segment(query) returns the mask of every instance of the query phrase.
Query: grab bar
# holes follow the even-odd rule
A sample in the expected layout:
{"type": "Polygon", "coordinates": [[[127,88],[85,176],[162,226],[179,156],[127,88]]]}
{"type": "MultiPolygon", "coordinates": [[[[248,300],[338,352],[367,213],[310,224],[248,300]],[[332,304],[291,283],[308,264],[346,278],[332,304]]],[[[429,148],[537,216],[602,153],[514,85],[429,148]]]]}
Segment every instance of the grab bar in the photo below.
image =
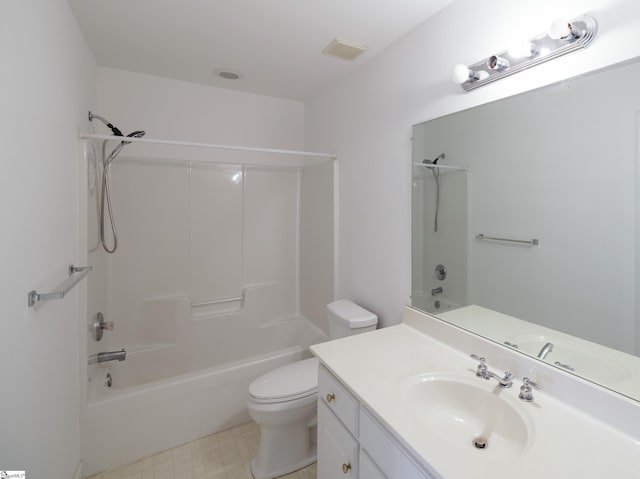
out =
{"type": "Polygon", "coordinates": [[[482,240],[486,240],[504,242],[522,244],[530,245],[531,246],[535,246],[539,245],[539,240],[535,238],[528,240],[522,240],[509,238],[488,236],[484,234],[480,233],[475,236],[476,239],[482,240]]]}
{"type": "Polygon", "coordinates": [[[192,308],[193,307],[199,307],[212,305],[225,303],[232,302],[243,301],[244,299],[244,294],[243,296],[233,297],[224,298],[216,300],[204,301],[191,303],[192,308]]]}
{"type": "Polygon", "coordinates": [[[28,306],[31,307],[40,301],[44,301],[63,298],[76,284],[90,272],[92,271],[92,266],[77,267],[71,264],[68,269],[69,277],[56,288],[55,291],[48,293],[39,293],[33,290],[28,293],[28,306]]]}

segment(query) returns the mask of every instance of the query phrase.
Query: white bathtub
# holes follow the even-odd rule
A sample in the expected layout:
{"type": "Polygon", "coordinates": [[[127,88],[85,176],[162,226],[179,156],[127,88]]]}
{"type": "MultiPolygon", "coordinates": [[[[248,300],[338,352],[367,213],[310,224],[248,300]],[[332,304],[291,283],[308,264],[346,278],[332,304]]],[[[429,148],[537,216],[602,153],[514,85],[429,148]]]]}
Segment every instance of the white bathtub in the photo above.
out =
{"type": "Polygon", "coordinates": [[[460,305],[440,296],[434,296],[427,293],[412,293],[412,306],[428,313],[436,315],[460,308],[460,305]]]}
{"type": "Polygon", "coordinates": [[[228,343],[218,348],[214,345],[196,354],[183,345],[169,344],[127,348],[127,360],[120,363],[114,362],[94,370],[88,393],[89,398],[83,423],[83,461],[87,475],[120,466],[161,451],[250,420],[245,405],[249,384],[260,375],[276,367],[309,357],[308,345],[326,340],[324,335],[307,321],[301,318],[290,318],[261,325],[258,334],[250,338],[236,337],[231,348],[228,343]],[[107,373],[112,374],[113,384],[109,389],[103,384],[107,373]],[[264,353],[265,346],[272,350],[264,353]]]}

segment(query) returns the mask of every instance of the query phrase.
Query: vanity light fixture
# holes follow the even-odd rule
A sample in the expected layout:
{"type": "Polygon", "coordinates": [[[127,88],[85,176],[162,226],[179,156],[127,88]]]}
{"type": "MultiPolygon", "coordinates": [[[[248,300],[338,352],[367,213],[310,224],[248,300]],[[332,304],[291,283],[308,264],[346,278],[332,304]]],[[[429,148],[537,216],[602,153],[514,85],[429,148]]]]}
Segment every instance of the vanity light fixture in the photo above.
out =
{"type": "Polygon", "coordinates": [[[513,47],[469,66],[459,64],[454,67],[452,74],[452,80],[456,83],[460,84],[465,91],[469,91],[505,77],[588,46],[591,44],[597,33],[597,22],[593,17],[584,16],[571,20],[557,19],[552,22],[546,33],[537,36],[513,47]]]}

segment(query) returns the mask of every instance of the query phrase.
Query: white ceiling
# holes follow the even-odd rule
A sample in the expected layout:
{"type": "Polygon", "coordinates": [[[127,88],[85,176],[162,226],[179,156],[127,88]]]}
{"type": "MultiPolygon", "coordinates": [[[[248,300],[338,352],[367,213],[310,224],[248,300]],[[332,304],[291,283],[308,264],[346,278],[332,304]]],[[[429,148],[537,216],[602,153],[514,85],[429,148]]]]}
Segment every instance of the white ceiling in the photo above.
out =
{"type": "Polygon", "coordinates": [[[347,74],[453,1],[446,0],[67,0],[99,65],[154,75],[295,100],[304,100],[347,74]],[[320,53],[334,37],[369,46],[369,50],[352,62],[324,55],[320,53]],[[245,76],[239,80],[225,80],[214,75],[213,70],[219,68],[240,71],[245,76]]]}

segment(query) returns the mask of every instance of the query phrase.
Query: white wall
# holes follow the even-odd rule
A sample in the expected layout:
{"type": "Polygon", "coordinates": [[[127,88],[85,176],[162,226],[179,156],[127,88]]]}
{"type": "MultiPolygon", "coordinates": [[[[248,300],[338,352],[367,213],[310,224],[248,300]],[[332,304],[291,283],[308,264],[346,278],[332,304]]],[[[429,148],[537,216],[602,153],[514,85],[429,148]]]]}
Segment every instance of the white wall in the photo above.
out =
{"type": "MultiPolygon", "coordinates": [[[[304,103],[269,97],[108,68],[100,67],[98,71],[98,106],[95,112],[107,118],[126,134],[134,130],[145,130],[148,138],[173,139],[187,141],[301,150],[304,144],[304,103]]],[[[108,130],[99,125],[94,125],[94,131],[110,134],[108,130]]],[[[166,147],[162,151],[166,155],[166,147]]]]}
{"type": "Polygon", "coordinates": [[[43,293],[51,290],[66,278],[68,264],[85,261],[79,243],[80,231],[85,225],[78,212],[84,202],[77,184],[84,181],[77,131],[86,128],[86,112],[94,98],[96,65],[64,0],[12,0],[2,2],[0,9],[0,74],[1,81],[0,138],[3,171],[0,177],[0,216],[2,223],[0,254],[3,274],[0,280],[0,381],[3,389],[0,410],[0,467],[4,470],[26,470],[27,477],[37,479],[54,478],[71,479],[80,460],[79,408],[81,393],[80,365],[83,352],[79,346],[82,310],[85,302],[81,300],[82,284],[63,299],[27,308],[27,292],[33,289],[43,293]]]}
{"type": "Polygon", "coordinates": [[[400,322],[401,306],[409,303],[411,272],[410,208],[411,196],[411,125],[419,122],[517,93],[640,55],[640,4],[634,0],[568,0],[561,2],[549,0],[527,3],[504,0],[458,0],[397,42],[345,80],[306,103],[306,149],[333,150],[339,153],[339,248],[338,295],[351,298],[380,315],[384,326],[400,322]],[[599,34],[588,50],[575,53],[469,93],[450,81],[451,68],[457,63],[470,64],[508,47],[514,40],[531,37],[544,31],[551,20],[562,14],[572,17],[589,12],[599,21],[599,34]]]}

